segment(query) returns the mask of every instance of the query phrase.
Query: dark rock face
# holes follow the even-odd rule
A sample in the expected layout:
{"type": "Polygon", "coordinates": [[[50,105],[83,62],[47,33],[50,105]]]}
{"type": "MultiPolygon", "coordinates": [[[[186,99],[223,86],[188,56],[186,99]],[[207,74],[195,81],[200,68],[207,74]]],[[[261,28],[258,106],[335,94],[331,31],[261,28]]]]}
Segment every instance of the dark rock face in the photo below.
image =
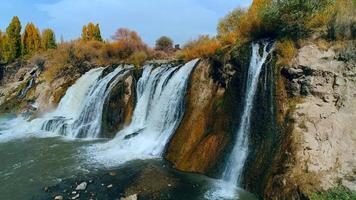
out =
{"type": "Polygon", "coordinates": [[[136,82],[137,78],[133,69],[121,80],[115,85],[110,94],[104,105],[103,115],[102,120],[102,130],[101,137],[108,138],[113,138],[117,132],[130,123],[134,108],[136,100],[136,82]]]}

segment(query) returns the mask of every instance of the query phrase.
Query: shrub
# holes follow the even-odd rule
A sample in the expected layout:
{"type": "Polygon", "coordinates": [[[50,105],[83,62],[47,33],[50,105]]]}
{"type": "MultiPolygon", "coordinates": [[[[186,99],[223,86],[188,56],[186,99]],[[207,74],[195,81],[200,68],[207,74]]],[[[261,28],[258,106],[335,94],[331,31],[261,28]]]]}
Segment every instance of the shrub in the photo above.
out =
{"type": "Polygon", "coordinates": [[[170,38],[166,36],[164,36],[160,37],[160,38],[156,40],[155,49],[156,50],[167,52],[172,51],[173,49],[173,40],[170,38]]]}
{"type": "Polygon", "coordinates": [[[316,193],[311,196],[311,200],[351,200],[356,199],[356,193],[342,186],[338,186],[338,187],[333,188],[325,192],[322,192],[316,193]]]}
{"type": "Polygon", "coordinates": [[[198,37],[198,39],[190,41],[186,44],[185,45],[182,50],[179,54],[179,57],[183,58],[185,60],[189,60],[200,57],[204,58],[212,56],[216,53],[217,49],[221,48],[221,43],[215,38],[211,38],[207,35],[203,35],[198,37]]]}
{"type": "Polygon", "coordinates": [[[136,51],[138,52],[134,52],[127,60],[128,63],[133,64],[137,67],[138,67],[144,63],[147,58],[148,57],[146,52],[142,51],[136,51]]]}
{"type": "Polygon", "coordinates": [[[294,44],[293,41],[289,40],[283,40],[285,41],[281,41],[277,42],[276,46],[277,56],[277,65],[284,66],[288,66],[297,52],[294,44]]]}
{"type": "Polygon", "coordinates": [[[354,0],[336,0],[336,3],[334,7],[333,14],[329,22],[328,27],[328,37],[331,39],[355,39],[356,37],[356,1],[354,0]]]}

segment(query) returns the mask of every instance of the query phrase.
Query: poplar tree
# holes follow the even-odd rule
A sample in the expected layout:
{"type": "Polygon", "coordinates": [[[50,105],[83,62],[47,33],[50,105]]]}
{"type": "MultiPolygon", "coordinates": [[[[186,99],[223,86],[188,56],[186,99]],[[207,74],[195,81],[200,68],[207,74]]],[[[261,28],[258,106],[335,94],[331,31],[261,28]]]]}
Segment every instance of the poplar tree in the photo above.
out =
{"type": "Polygon", "coordinates": [[[80,38],[84,41],[88,41],[89,40],[88,37],[88,30],[86,25],[84,25],[82,29],[82,33],[81,37],[83,38],[80,38]]]}
{"type": "Polygon", "coordinates": [[[102,41],[101,33],[100,29],[99,24],[96,24],[94,30],[94,34],[93,34],[94,36],[94,40],[101,41],[102,41]]]}
{"type": "Polygon", "coordinates": [[[40,50],[41,48],[41,39],[39,29],[32,23],[28,23],[25,28],[25,30],[23,36],[23,54],[25,55],[34,53],[40,50]]]}
{"type": "Polygon", "coordinates": [[[0,29],[0,64],[3,59],[3,53],[4,47],[3,49],[4,42],[4,38],[3,40],[4,35],[0,29]]]}
{"type": "Polygon", "coordinates": [[[54,31],[51,29],[44,29],[42,33],[42,47],[44,50],[51,49],[55,49],[57,47],[56,42],[54,31]]]}
{"type": "Polygon", "coordinates": [[[94,25],[91,21],[88,25],[84,25],[82,29],[82,40],[85,41],[89,41],[93,40],[98,41],[102,41],[101,33],[100,29],[99,24],[94,25]]]}
{"type": "Polygon", "coordinates": [[[6,62],[10,62],[17,58],[21,56],[21,24],[19,18],[15,15],[12,19],[11,23],[9,25],[6,30],[6,35],[4,38],[4,58],[6,62]]]}

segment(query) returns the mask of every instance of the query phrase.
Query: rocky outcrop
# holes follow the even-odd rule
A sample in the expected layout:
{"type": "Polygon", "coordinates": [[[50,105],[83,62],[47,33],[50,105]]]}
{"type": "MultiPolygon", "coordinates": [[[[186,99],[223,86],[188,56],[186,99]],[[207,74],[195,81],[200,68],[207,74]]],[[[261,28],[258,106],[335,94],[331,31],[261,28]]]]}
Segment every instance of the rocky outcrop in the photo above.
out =
{"type": "Polygon", "coordinates": [[[109,96],[104,105],[102,121],[102,132],[101,136],[105,138],[113,138],[117,132],[129,124],[131,121],[132,116],[136,100],[136,80],[138,79],[137,74],[135,70],[131,70],[115,85],[111,91],[109,96]]]}
{"type": "Polygon", "coordinates": [[[228,152],[231,146],[231,138],[234,137],[234,132],[236,124],[236,120],[241,109],[241,103],[243,99],[242,93],[244,85],[244,79],[246,67],[241,66],[248,66],[250,49],[248,45],[246,54],[249,56],[245,59],[230,59],[235,62],[231,62],[221,63],[218,59],[206,60],[201,61],[192,73],[187,90],[186,99],[185,113],[181,122],[175,134],[168,145],[165,157],[179,170],[209,174],[213,176],[219,176],[228,152]]]}
{"type": "Polygon", "coordinates": [[[279,198],[283,199],[287,197],[298,199],[308,196],[317,191],[323,191],[340,184],[352,190],[356,190],[356,110],[356,67],[354,59],[343,59],[348,56],[336,52],[343,52],[332,47],[326,51],[319,49],[315,44],[308,44],[300,49],[290,68],[280,70],[284,77],[285,88],[289,96],[283,100],[284,104],[288,104],[291,115],[285,113],[284,117],[294,122],[283,141],[289,146],[281,146],[279,158],[273,162],[284,163],[279,167],[275,167],[271,180],[265,191],[266,198],[279,198]]]}

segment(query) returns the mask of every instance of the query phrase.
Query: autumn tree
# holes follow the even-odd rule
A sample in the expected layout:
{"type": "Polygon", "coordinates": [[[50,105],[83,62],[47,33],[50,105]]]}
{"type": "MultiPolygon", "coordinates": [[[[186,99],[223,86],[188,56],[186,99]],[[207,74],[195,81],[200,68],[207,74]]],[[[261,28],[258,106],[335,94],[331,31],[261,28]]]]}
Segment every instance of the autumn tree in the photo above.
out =
{"type": "Polygon", "coordinates": [[[166,36],[164,36],[160,37],[160,38],[156,40],[155,49],[158,50],[162,51],[167,52],[171,51],[173,48],[173,40],[170,38],[166,36]]]}
{"type": "Polygon", "coordinates": [[[32,54],[40,50],[41,48],[41,39],[39,29],[32,23],[28,23],[25,28],[25,30],[23,36],[23,55],[32,54]]]}
{"type": "Polygon", "coordinates": [[[89,41],[93,40],[98,41],[102,41],[101,33],[100,29],[99,24],[94,25],[91,21],[88,25],[84,25],[82,29],[82,40],[85,41],[89,41]]]}
{"type": "Polygon", "coordinates": [[[6,62],[9,62],[21,56],[21,24],[19,18],[15,15],[12,19],[12,20],[6,30],[6,35],[4,41],[4,58],[6,62]]]}
{"type": "Polygon", "coordinates": [[[42,48],[45,50],[49,49],[53,49],[56,48],[57,44],[56,46],[56,41],[54,31],[51,29],[45,29],[44,31],[43,29],[42,36],[42,48]]]}
{"type": "Polygon", "coordinates": [[[3,50],[4,48],[3,49],[4,41],[4,36],[5,36],[1,30],[0,31],[0,63],[3,59],[3,50]]]}
{"type": "Polygon", "coordinates": [[[224,18],[219,21],[217,29],[218,35],[221,36],[229,34],[238,30],[239,26],[239,21],[242,15],[244,15],[246,11],[244,9],[240,8],[236,8],[225,16],[224,18]]]}
{"type": "Polygon", "coordinates": [[[113,46],[114,50],[119,57],[122,58],[126,58],[130,56],[135,52],[143,51],[147,51],[147,45],[143,42],[141,38],[136,32],[125,28],[121,28],[116,31],[115,36],[111,37],[116,41],[113,42],[113,46]]]}

